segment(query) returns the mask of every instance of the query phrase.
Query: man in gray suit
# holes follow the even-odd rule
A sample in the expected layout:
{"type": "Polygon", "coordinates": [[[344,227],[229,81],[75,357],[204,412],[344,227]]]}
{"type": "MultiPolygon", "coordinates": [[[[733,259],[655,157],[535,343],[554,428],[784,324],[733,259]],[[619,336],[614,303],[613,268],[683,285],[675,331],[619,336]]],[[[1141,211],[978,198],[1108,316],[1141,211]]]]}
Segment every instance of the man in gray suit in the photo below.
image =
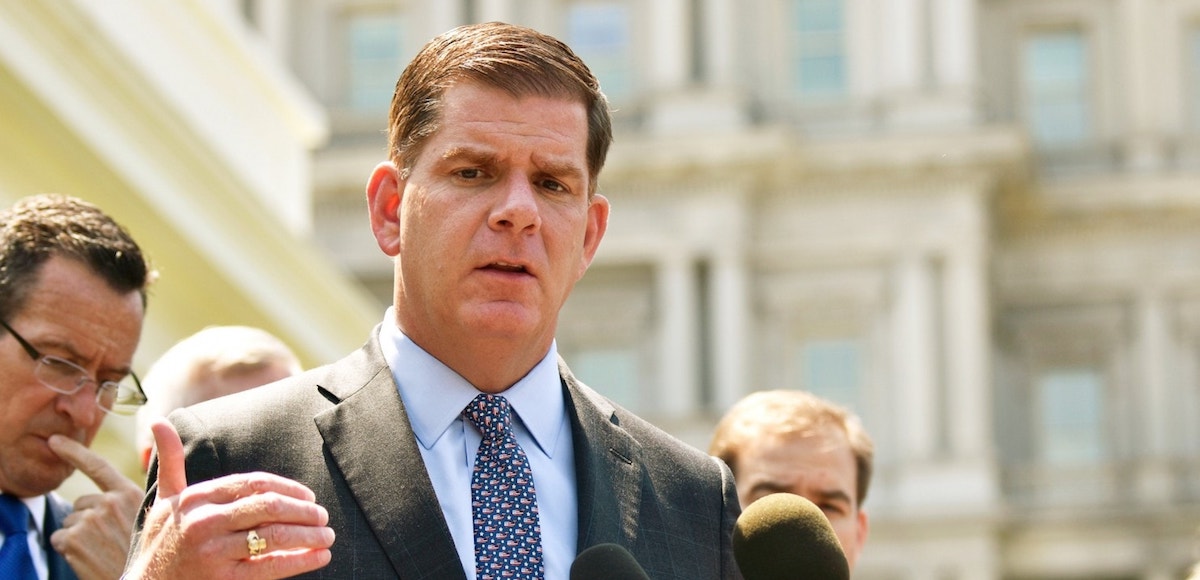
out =
{"type": "Polygon", "coordinates": [[[492,23],[461,27],[431,40],[401,75],[389,122],[389,160],[375,167],[366,189],[371,228],[381,250],[395,261],[395,302],[363,348],[336,363],[254,390],[185,409],[154,425],[158,454],[139,542],[131,552],[130,578],[219,577],[265,578],[307,573],[309,577],[434,579],[565,578],[577,554],[594,544],[615,543],[627,549],[652,578],[696,580],[739,577],[729,542],[739,507],[730,471],[722,463],[676,440],[578,382],[557,355],[554,336],[559,310],[591,262],[606,229],[610,205],[595,185],[612,138],[608,105],[593,74],[563,43],[527,28],[492,23]]]}

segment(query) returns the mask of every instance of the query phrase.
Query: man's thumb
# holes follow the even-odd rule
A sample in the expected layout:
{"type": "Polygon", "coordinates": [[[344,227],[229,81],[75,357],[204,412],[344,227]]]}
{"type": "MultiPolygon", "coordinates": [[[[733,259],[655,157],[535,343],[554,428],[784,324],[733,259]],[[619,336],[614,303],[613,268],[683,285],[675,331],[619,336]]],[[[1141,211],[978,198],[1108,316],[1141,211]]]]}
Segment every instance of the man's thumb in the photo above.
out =
{"type": "Polygon", "coordinates": [[[158,460],[157,473],[157,490],[156,494],[158,498],[166,498],[180,494],[187,486],[186,474],[184,464],[184,452],[181,440],[173,425],[165,419],[160,418],[154,421],[151,426],[154,437],[158,460]]]}

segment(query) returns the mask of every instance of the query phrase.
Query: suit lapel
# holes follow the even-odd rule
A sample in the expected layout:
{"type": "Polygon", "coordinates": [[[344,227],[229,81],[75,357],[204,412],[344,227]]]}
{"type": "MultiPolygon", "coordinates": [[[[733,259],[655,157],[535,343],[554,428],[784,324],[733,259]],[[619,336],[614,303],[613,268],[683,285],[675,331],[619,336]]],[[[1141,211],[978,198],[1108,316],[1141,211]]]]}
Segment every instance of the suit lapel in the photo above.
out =
{"type": "Polygon", "coordinates": [[[619,426],[613,406],[593,391],[579,383],[560,358],[559,365],[571,415],[576,463],[579,527],[578,552],[601,543],[614,543],[634,547],[638,539],[639,506],[641,502],[643,473],[640,444],[619,426]]]}
{"type": "Polygon", "coordinates": [[[43,523],[43,543],[46,547],[48,574],[49,580],[77,580],[77,576],[61,554],[54,549],[50,542],[50,535],[61,527],[63,521],[72,509],[69,504],[55,493],[46,494],[46,505],[43,523]]]}
{"type": "Polygon", "coordinates": [[[340,399],[339,403],[314,418],[332,457],[373,533],[383,547],[397,576],[405,578],[465,578],[459,558],[390,371],[378,349],[377,332],[366,346],[339,367],[347,371],[347,376],[331,375],[329,384],[321,386],[329,395],[340,399]]]}

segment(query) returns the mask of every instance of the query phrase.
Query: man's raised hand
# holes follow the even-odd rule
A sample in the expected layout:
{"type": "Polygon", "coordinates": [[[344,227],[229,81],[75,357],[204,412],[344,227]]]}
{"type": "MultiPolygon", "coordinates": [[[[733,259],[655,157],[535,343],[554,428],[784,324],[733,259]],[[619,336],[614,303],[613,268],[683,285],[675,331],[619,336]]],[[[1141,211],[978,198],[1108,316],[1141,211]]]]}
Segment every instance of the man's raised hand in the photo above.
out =
{"type": "Polygon", "coordinates": [[[157,491],[154,503],[150,506],[127,576],[131,579],[209,578],[252,579],[270,579],[287,577],[318,569],[330,562],[334,531],[329,527],[327,510],[315,502],[315,495],[310,489],[295,481],[265,472],[233,474],[189,486],[186,478],[183,446],[178,434],[168,421],[159,418],[152,426],[158,455],[157,491]],[[248,536],[252,531],[266,543],[260,552],[252,554],[248,536]]]}

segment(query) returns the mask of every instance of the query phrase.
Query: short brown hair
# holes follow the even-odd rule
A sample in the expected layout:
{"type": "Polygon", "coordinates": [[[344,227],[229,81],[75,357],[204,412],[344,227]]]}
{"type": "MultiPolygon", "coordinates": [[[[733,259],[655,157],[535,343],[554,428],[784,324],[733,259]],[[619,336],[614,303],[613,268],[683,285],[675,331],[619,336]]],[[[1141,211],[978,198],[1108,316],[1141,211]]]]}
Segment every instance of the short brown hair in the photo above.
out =
{"type": "Polygon", "coordinates": [[[608,103],[595,77],[579,57],[564,43],[550,36],[529,28],[496,22],[457,27],[431,40],[411,61],[398,80],[389,113],[389,157],[402,171],[410,167],[429,137],[439,129],[444,92],[462,80],[475,81],[504,90],[517,97],[532,95],[578,99],[587,109],[588,123],[587,156],[591,193],[595,191],[597,177],[604,163],[612,138],[612,126],[608,103]]]}
{"type": "Polygon", "coordinates": [[[807,392],[792,390],[770,390],[752,393],[734,405],[717,425],[709,453],[725,461],[736,476],[739,452],[750,441],[766,436],[802,436],[827,426],[836,427],[845,433],[856,463],[856,494],[859,507],[865,501],[873,470],[874,445],[858,418],[841,406],[807,392]]]}
{"type": "Polygon", "coordinates": [[[0,213],[0,319],[9,319],[23,307],[42,265],[52,257],[59,256],[76,260],[86,265],[117,292],[139,291],[145,306],[147,287],[153,276],[140,248],[124,228],[96,206],[77,198],[55,194],[42,194],[21,199],[9,209],[0,213]]]}

